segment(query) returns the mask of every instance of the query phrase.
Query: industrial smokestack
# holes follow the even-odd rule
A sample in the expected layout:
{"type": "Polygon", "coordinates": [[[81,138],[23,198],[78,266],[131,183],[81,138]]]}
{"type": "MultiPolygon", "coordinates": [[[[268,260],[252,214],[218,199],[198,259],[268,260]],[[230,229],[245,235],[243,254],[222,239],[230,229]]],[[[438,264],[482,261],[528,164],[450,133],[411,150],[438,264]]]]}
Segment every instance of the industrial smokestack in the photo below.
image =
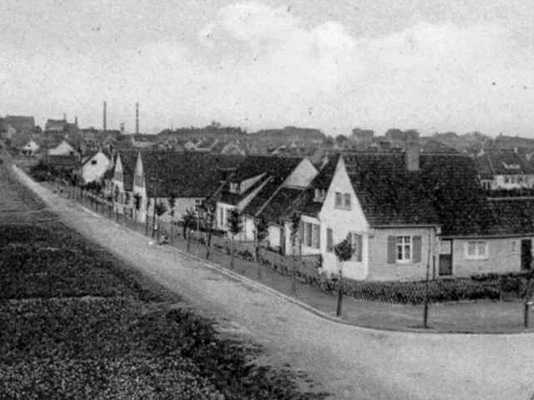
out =
{"type": "Polygon", "coordinates": [[[135,133],[138,134],[139,134],[139,104],[137,101],[136,106],[136,126],[135,133]]]}
{"type": "Polygon", "coordinates": [[[106,132],[107,130],[107,105],[105,100],[103,103],[103,131],[106,132]]]}

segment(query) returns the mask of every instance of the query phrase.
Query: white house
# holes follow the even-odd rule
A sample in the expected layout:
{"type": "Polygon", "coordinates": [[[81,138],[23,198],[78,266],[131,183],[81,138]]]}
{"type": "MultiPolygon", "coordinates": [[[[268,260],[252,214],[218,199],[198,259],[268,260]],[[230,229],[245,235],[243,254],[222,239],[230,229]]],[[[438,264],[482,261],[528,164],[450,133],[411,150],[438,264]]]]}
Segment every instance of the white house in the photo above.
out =
{"type": "Polygon", "coordinates": [[[34,157],[38,151],[39,151],[40,147],[36,142],[35,140],[31,139],[25,145],[21,147],[20,151],[22,155],[29,157],[34,157]]]}
{"type": "Polygon", "coordinates": [[[103,178],[105,173],[110,169],[112,164],[110,156],[106,155],[103,151],[99,150],[98,151],[88,156],[82,163],[80,175],[84,183],[87,183],[95,181],[100,182],[103,178]]]}

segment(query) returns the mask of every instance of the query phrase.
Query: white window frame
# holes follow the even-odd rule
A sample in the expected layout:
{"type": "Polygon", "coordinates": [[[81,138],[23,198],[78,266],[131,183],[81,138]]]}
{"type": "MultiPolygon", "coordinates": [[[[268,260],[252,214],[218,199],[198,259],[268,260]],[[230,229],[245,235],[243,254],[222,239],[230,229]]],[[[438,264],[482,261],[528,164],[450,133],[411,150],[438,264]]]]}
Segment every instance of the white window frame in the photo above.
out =
{"type": "Polygon", "coordinates": [[[411,263],[413,259],[413,237],[409,235],[400,235],[395,237],[395,257],[396,263],[411,263]]]}
{"type": "Polygon", "coordinates": [[[472,240],[465,243],[465,256],[466,260],[484,260],[488,258],[488,242],[484,240],[472,240]]]}

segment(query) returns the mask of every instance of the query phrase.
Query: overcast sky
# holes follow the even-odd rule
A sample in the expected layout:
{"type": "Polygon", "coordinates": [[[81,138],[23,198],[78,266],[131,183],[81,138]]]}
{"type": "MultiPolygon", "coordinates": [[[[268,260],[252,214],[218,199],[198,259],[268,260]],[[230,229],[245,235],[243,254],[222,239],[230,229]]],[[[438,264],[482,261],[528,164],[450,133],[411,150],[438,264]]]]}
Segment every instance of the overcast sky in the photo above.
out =
{"type": "Polygon", "coordinates": [[[407,0],[403,1],[383,0],[340,1],[310,0],[238,2],[222,0],[76,0],[0,0],[0,114],[34,115],[40,125],[48,118],[61,118],[65,112],[70,121],[77,115],[81,126],[102,126],[102,101],[108,100],[108,128],[116,128],[124,121],[129,132],[135,128],[135,101],[140,101],[142,131],[155,132],[168,127],[204,126],[213,120],[251,130],[290,125],[321,128],[326,134],[349,134],[354,127],[371,128],[381,134],[390,127],[419,129],[422,133],[449,131],[534,136],[534,3],[530,0],[407,0]]]}

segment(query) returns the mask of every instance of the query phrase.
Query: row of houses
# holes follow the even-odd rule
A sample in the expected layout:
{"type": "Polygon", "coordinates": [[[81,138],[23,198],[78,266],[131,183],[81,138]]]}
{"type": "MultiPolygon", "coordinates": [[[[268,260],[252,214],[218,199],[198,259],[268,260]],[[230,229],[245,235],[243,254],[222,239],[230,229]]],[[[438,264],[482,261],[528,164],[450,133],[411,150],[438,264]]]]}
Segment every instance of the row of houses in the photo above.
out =
{"type": "MultiPolygon", "coordinates": [[[[477,274],[513,272],[531,268],[534,231],[534,199],[527,197],[491,197],[482,186],[476,162],[470,157],[459,154],[421,154],[415,140],[401,153],[370,153],[336,154],[315,165],[305,158],[290,157],[248,156],[166,152],[119,152],[109,174],[111,190],[117,192],[116,205],[118,213],[133,210],[136,197],[140,206],[132,214],[140,223],[153,216],[155,204],[176,198],[174,215],[180,217],[188,210],[195,210],[202,204],[213,211],[217,230],[228,231],[228,216],[231,210],[239,210],[244,228],[236,239],[254,242],[258,220],[268,225],[268,235],[262,244],[286,256],[318,257],[325,272],[335,274],[339,268],[333,249],[336,244],[349,237],[354,249],[353,259],[343,265],[345,277],[362,280],[420,280],[425,278],[428,267],[433,277],[465,277],[477,274]],[[298,218],[298,231],[294,234],[295,218],[298,218]]],[[[171,215],[168,211],[161,219],[169,221],[171,215]]]]}

